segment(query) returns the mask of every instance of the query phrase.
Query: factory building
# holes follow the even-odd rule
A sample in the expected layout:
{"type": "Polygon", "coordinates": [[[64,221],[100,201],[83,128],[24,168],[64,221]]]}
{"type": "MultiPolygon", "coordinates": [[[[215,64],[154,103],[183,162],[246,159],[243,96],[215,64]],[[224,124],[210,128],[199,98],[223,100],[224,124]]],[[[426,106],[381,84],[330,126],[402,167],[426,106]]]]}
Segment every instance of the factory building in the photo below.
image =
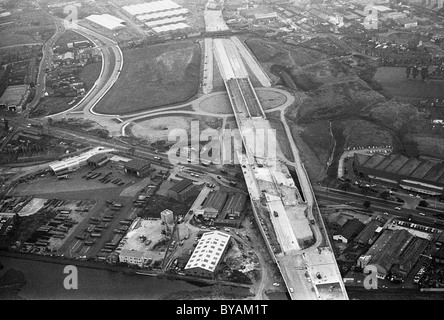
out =
{"type": "Polygon", "coordinates": [[[89,165],[95,168],[99,168],[105,166],[110,160],[110,155],[108,154],[97,154],[87,159],[88,166],[89,165]]]}
{"type": "Polygon", "coordinates": [[[382,230],[383,223],[379,221],[375,220],[371,220],[365,227],[357,236],[354,241],[359,245],[362,246],[370,245],[374,243],[382,230]]]}
{"type": "Polygon", "coordinates": [[[380,154],[370,155],[354,154],[354,166],[359,176],[377,180],[382,183],[400,187],[406,190],[433,196],[438,196],[443,194],[444,186],[444,164],[435,164],[429,161],[415,158],[409,158],[399,154],[384,155],[380,154]]]}
{"type": "Polygon", "coordinates": [[[224,190],[220,189],[219,190],[215,192],[211,192],[206,199],[202,207],[204,211],[204,217],[210,219],[216,219],[219,214],[220,213],[221,213],[224,206],[226,202],[228,197],[228,193],[224,190]]]}
{"type": "Polygon", "coordinates": [[[61,160],[50,163],[49,166],[53,173],[58,176],[67,174],[67,173],[75,171],[81,167],[87,165],[88,161],[92,156],[109,152],[114,151],[114,149],[106,149],[102,147],[97,147],[79,155],[67,158],[61,159],[61,160]]]}
{"type": "Polygon", "coordinates": [[[147,174],[150,170],[151,166],[149,162],[145,160],[135,159],[132,160],[124,164],[124,169],[126,173],[135,175],[138,177],[142,177],[147,174]]]}
{"type": "Polygon", "coordinates": [[[184,269],[185,273],[189,275],[198,276],[208,278],[213,278],[221,261],[222,261],[224,255],[229,247],[230,235],[219,231],[211,231],[203,234],[184,269]]]}
{"type": "Polygon", "coordinates": [[[403,251],[390,271],[393,277],[402,281],[406,278],[417,262],[420,256],[425,250],[429,243],[427,240],[418,237],[414,237],[410,242],[407,248],[403,251]]]}
{"type": "Polygon", "coordinates": [[[333,237],[334,240],[343,242],[344,243],[348,243],[356,237],[365,227],[365,226],[362,222],[357,219],[350,219],[333,237]]]}
{"type": "Polygon", "coordinates": [[[376,267],[377,271],[377,277],[381,279],[385,279],[389,271],[402,254],[407,249],[414,237],[409,232],[404,229],[400,230],[388,230],[390,229],[384,231],[378,239],[364,255],[360,256],[357,262],[358,267],[364,268],[368,265],[372,265],[376,267]]]}
{"type": "Polygon", "coordinates": [[[177,182],[168,190],[167,191],[167,196],[182,202],[186,200],[192,196],[197,195],[198,191],[198,187],[194,184],[192,180],[184,178],[183,180],[177,182]]]}

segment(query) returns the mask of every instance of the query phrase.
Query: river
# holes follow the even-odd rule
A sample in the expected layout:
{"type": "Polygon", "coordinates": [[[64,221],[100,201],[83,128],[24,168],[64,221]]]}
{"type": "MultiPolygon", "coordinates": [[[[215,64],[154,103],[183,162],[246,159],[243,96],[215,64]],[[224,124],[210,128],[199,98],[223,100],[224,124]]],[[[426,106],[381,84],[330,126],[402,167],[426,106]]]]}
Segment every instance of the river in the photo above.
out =
{"type": "Polygon", "coordinates": [[[165,295],[180,291],[190,291],[199,290],[199,287],[183,281],[177,280],[160,279],[155,277],[136,275],[127,275],[116,272],[104,270],[78,267],[78,290],[65,290],[63,283],[66,276],[63,272],[65,265],[28,260],[6,257],[0,257],[0,260],[4,267],[0,272],[1,277],[7,269],[13,268],[23,271],[28,282],[20,289],[19,295],[24,298],[33,300],[50,299],[64,300],[73,299],[78,299],[82,300],[89,299],[127,299],[132,300],[137,299],[156,300],[165,295]]]}

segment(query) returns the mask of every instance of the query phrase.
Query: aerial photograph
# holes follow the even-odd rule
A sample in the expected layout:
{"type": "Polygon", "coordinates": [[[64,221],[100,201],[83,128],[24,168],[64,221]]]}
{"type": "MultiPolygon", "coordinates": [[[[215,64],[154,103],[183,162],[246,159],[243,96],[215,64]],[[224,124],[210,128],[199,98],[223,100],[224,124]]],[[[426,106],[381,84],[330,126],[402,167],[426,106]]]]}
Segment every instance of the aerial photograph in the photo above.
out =
{"type": "Polygon", "coordinates": [[[217,315],[267,315],[276,300],[437,300],[444,300],[444,0],[0,0],[0,300],[147,300],[180,301],[173,314],[206,317],[217,315]],[[220,303],[213,311],[203,301],[220,303]]]}

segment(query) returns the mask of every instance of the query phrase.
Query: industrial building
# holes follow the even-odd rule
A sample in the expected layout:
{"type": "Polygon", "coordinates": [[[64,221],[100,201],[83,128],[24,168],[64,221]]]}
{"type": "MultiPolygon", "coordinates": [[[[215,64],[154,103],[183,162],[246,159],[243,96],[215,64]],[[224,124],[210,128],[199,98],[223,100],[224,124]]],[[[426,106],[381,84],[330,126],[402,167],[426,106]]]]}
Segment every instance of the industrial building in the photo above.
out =
{"type": "Polygon", "coordinates": [[[383,223],[379,221],[375,220],[371,220],[365,227],[356,237],[354,241],[359,245],[362,246],[370,245],[374,243],[381,232],[382,230],[383,223]]]}
{"type": "Polygon", "coordinates": [[[138,251],[136,250],[122,249],[120,253],[119,254],[119,262],[134,265],[138,265],[136,266],[142,267],[148,260],[144,252],[138,251]]]}
{"type": "Polygon", "coordinates": [[[105,166],[110,160],[111,156],[108,154],[97,154],[87,159],[87,164],[95,168],[99,168],[105,166]]]}
{"type": "Polygon", "coordinates": [[[102,147],[97,147],[79,155],[66,158],[50,163],[49,167],[55,175],[64,175],[70,172],[75,171],[81,167],[87,165],[88,161],[92,156],[100,154],[108,153],[114,151],[114,149],[106,149],[102,147]]]}
{"type": "Polygon", "coordinates": [[[158,13],[145,14],[136,16],[137,19],[144,22],[155,20],[163,19],[172,17],[181,16],[187,14],[190,10],[183,8],[179,9],[169,11],[157,12],[158,13]]]}
{"type": "Polygon", "coordinates": [[[358,259],[357,264],[359,267],[364,268],[368,265],[374,265],[377,269],[377,277],[381,279],[385,279],[388,273],[394,264],[408,247],[414,238],[406,229],[394,230],[386,229],[368,251],[358,259]]]}
{"type": "Polygon", "coordinates": [[[126,173],[135,175],[138,177],[142,177],[147,174],[150,170],[151,166],[149,161],[138,159],[134,159],[124,164],[124,169],[126,173]]]}
{"type": "Polygon", "coordinates": [[[409,242],[408,246],[401,254],[390,271],[391,275],[398,279],[404,280],[413,268],[417,262],[420,256],[425,250],[429,243],[427,240],[418,237],[415,237],[409,242]]]}
{"type": "Polygon", "coordinates": [[[183,180],[177,182],[168,190],[167,191],[167,196],[182,202],[186,200],[192,196],[197,195],[198,191],[198,187],[194,184],[192,180],[184,178],[183,180]]]}
{"type": "Polygon", "coordinates": [[[126,22],[123,20],[108,14],[104,14],[100,15],[91,15],[85,18],[88,20],[105,28],[109,30],[116,30],[122,28],[126,26],[126,22]]]}
{"type": "Polygon", "coordinates": [[[179,16],[175,17],[171,17],[163,19],[150,21],[149,22],[145,22],[145,25],[150,28],[154,28],[154,27],[177,23],[186,21],[186,18],[182,16],[179,16]]]}
{"type": "Polygon", "coordinates": [[[22,85],[12,85],[7,87],[3,94],[0,98],[0,109],[4,108],[10,111],[19,112],[23,111],[30,93],[29,85],[26,84],[22,85]]]}
{"type": "Polygon", "coordinates": [[[229,247],[230,239],[230,235],[219,231],[211,231],[203,234],[184,269],[185,273],[189,275],[198,276],[208,278],[213,278],[224,255],[229,247]]]}
{"type": "Polygon", "coordinates": [[[177,23],[175,23],[161,26],[153,27],[152,30],[159,34],[173,32],[179,30],[183,31],[191,28],[188,24],[181,22],[177,23]]]}
{"type": "Polygon", "coordinates": [[[221,213],[227,200],[228,196],[228,192],[222,189],[220,189],[215,192],[211,192],[206,199],[203,204],[202,208],[204,211],[204,217],[210,219],[216,219],[219,214],[220,213],[221,213]]]}
{"type": "Polygon", "coordinates": [[[370,156],[356,153],[354,156],[354,166],[359,176],[377,180],[382,183],[398,186],[406,190],[433,196],[438,196],[443,194],[444,186],[444,164],[435,164],[429,161],[415,158],[409,158],[399,154],[384,155],[380,154],[375,154],[370,156]]]}
{"type": "Polygon", "coordinates": [[[357,219],[350,219],[333,237],[334,240],[343,242],[344,243],[348,243],[356,237],[365,227],[365,226],[362,222],[357,219]]]}
{"type": "Polygon", "coordinates": [[[247,198],[246,194],[238,192],[233,192],[235,193],[229,193],[228,197],[220,215],[219,214],[218,219],[227,219],[233,218],[233,219],[240,216],[245,206],[247,199],[247,198]]]}
{"type": "Polygon", "coordinates": [[[170,0],[160,0],[162,1],[157,1],[132,5],[124,6],[121,8],[123,9],[131,15],[138,15],[165,11],[182,8],[183,7],[170,0]]]}

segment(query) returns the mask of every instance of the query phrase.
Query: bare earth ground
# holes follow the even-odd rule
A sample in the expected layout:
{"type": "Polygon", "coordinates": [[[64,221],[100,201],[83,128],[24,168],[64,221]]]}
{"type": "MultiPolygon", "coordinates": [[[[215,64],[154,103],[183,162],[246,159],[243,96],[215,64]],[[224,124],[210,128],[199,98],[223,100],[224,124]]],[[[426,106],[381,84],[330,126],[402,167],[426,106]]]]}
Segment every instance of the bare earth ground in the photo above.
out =
{"type": "Polygon", "coordinates": [[[166,116],[162,117],[158,117],[134,123],[130,128],[131,134],[138,138],[142,138],[147,140],[151,143],[156,141],[167,140],[170,133],[175,129],[181,129],[190,132],[191,125],[191,121],[198,121],[199,127],[201,131],[207,128],[220,129],[222,125],[222,121],[221,118],[197,116],[166,116]]]}

